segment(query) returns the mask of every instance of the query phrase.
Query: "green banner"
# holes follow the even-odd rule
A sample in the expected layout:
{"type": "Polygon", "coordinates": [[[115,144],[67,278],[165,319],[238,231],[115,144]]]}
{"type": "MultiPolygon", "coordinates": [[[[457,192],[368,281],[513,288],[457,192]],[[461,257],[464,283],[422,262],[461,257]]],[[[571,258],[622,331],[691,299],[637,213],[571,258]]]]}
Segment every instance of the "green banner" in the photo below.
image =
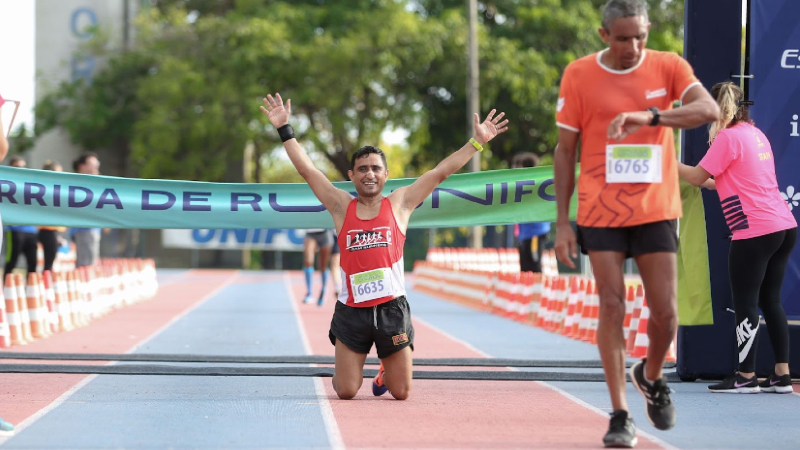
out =
{"type": "MultiPolygon", "coordinates": [[[[4,224],[81,227],[179,229],[255,228],[260,229],[333,228],[332,219],[306,184],[241,184],[119,178],[6,167],[0,167],[0,213],[4,224]]],[[[553,221],[557,218],[552,166],[503,170],[453,175],[439,186],[416,210],[410,221],[410,228],[429,228],[508,224],[539,221],[553,221]]],[[[411,184],[415,179],[388,180],[384,191],[387,196],[394,189],[411,184]]],[[[336,182],[337,187],[355,193],[352,182],[336,182]]],[[[578,196],[573,196],[571,216],[575,216],[578,196]]]]}
{"type": "Polygon", "coordinates": [[[678,277],[678,316],[680,325],[713,325],[713,317],[705,217],[702,195],[700,189],[686,182],[681,181],[681,194],[683,206],[683,216],[679,223],[679,250],[677,255],[678,277]]]}

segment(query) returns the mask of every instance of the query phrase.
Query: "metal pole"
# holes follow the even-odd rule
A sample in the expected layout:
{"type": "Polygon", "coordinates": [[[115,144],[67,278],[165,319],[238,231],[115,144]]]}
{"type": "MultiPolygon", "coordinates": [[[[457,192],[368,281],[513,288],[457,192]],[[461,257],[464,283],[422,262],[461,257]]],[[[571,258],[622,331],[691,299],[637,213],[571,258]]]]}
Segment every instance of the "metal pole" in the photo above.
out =
{"type": "Polygon", "coordinates": [[[123,0],[123,48],[126,52],[130,46],[130,5],[129,0],[123,0]]]}
{"type": "MultiPolygon", "coordinates": [[[[476,113],[480,115],[479,106],[479,77],[478,54],[477,27],[477,0],[467,0],[469,26],[468,29],[468,70],[467,93],[468,112],[467,115],[467,128],[468,138],[472,137],[474,133],[473,126],[473,117],[476,113]]],[[[483,229],[479,226],[475,226],[471,228],[470,242],[470,247],[475,248],[482,248],[482,241],[483,229]]],[[[477,172],[481,171],[480,162],[480,154],[476,153],[470,161],[470,171],[477,172]]]]}

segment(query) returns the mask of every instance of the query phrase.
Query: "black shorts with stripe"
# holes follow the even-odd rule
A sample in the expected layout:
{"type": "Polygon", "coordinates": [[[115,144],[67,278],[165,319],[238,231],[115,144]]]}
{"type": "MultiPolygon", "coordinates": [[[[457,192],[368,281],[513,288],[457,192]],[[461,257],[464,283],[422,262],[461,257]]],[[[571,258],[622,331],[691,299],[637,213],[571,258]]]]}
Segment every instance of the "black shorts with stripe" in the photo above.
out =
{"type": "Polygon", "coordinates": [[[383,359],[409,346],[413,351],[414,330],[411,320],[410,308],[405,296],[401,296],[382,304],[371,307],[351,307],[337,300],[329,332],[329,339],[334,346],[337,338],[350,349],[358,353],[367,354],[375,343],[379,359],[383,359]]]}

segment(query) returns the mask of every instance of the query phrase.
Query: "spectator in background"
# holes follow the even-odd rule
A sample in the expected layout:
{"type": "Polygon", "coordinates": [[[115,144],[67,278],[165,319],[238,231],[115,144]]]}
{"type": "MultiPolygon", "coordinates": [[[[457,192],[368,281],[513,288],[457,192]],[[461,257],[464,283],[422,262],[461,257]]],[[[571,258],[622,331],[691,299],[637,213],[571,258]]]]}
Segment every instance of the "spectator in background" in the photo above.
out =
{"type": "MultiPolygon", "coordinates": [[[[6,258],[4,270],[4,274],[11,273],[17,264],[20,254],[24,254],[28,272],[35,272],[37,265],[37,252],[38,248],[37,231],[36,226],[30,225],[9,225],[4,228],[5,232],[5,252],[6,258]]],[[[15,155],[9,159],[9,167],[26,168],[27,166],[25,159],[19,155],[15,155]]]]}
{"type": "Polygon", "coordinates": [[[24,158],[20,155],[13,155],[9,160],[9,167],[26,168],[27,164],[24,158]]]}
{"type": "MultiPolygon", "coordinates": [[[[547,243],[547,239],[551,224],[548,222],[531,222],[527,223],[522,223],[515,226],[515,234],[517,239],[521,272],[542,272],[542,255],[547,243]]],[[[539,159],[537,155],[529,152],[523,152],[515,155],[512,159],[511,168],[517,168],[536,167],[539,163],[539,159]]]]}
{"type": "MultiPolygon", "coordinates": [[[[71,228],[72,238],[76,244],[76,267],[90,266],[95,264],[99,261],[100,245],[100,228],[71,228]]],[[[75,173],[95,175],[99,175],[100,163],[95,153],[91,152],[85,152],[78,157],[73,163],[73,169],[75,173]]]]}
{"type": "MultiPolygon", "coordinates": [[[[43,270],[48,271],[52,271],[54,262],[59,248],[66,244],[66,240],[60,235],[66,231],[66,227],[40,226],[38,232],[38,241],[42,244],[44,259],[43,270]]],[[[49,170],[59,172],[63,171],[62,165],[58,161],[47,160],[42,167],[43,170],[49,170]]]]}

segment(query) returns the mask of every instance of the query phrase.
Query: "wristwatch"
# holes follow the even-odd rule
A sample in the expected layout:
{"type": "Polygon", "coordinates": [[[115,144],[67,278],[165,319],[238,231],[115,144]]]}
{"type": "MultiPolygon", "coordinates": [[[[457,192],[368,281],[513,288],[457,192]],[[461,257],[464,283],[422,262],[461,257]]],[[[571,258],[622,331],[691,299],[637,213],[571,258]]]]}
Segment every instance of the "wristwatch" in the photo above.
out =
{"type": "Polygon", "coordinates": [[[658,108],[654,107],[651,107],[647,109],[648,111],[652,112],[653,116],[652,120],[649,124],[649,126],[657,126],[659,122],[660,116],[658,108]]]}

